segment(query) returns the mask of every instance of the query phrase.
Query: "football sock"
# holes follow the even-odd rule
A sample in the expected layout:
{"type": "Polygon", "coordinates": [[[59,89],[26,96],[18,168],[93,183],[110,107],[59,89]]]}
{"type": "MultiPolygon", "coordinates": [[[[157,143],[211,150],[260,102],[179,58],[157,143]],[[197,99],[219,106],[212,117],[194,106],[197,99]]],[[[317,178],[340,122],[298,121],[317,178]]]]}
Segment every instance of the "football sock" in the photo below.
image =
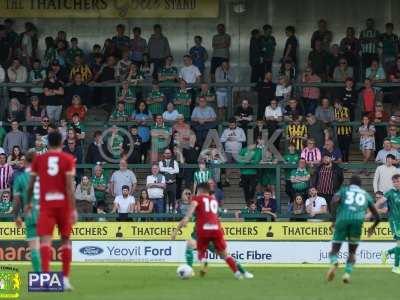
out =
{"type": "Polygon", "coordinates": [[[229,267],[232,271],[234,273],[236,273],[238,270],[236,263],[233,257],[229,256],[228,255],[225,259],[225,260],[229,267]]]}
{"type": "Polygon", "coordinates": [[[185,253],[185,257],[187,265],[188,265],[192,267],[193,265],[194,258],[193,249],[189,247],[187,247],[185,253]]]}
{"type": "Polygon", "coordinates": [[[353,269],[353,265],[355,264],[348,262],[347,261],[345,268],[345,273],[351,274],[353,269]]]}
{"type": "Polygon", "coordinates": [[[51,251],[50,245],[45,244],[41,244],[40,247],[41,265],[42,272],[49,272],[50,270],[51,251]]]}
{"type": "Polygon", "coordinates": [[[400,247],[396,247],[395,258],[394,266],[397,267],[399,267],[400,263],[400,247]]]}
{"type": "Polygon", "coordinates": [[[245,272],[245,270],[242,266],[238,261],[236,261],[236,265],[237,269],[241,272],[240,273],[244,274],[245,272]]]}
{"type": "Polygon", "coordinates": [[[40,253],[38,249],[32,249],[31,252],[31,258],[33,270],[35,272],[40,272],[41,270],[41,268],[40,263],[41,265],[40,257],[40,253]]]}
{"type": "Polygon", "coordinates": [[[396,252],[397,247],[395,247],[393,248],[388,250],[387,253],[390,255],[397,253],[396,252]]]}
{"type": "Polygon", "coordinates": [[[338,259],[337,255],[331,254],[329,255],[330,261],[330,263],[335,265],[336,264],[338,263],[338,259]]]}
{"type": "Polygon", "coordinates": [[[63,274],[65,277],[69,277],[71,261],[72,257],[72,251],[70,246],[69,245],[67,246],[63,246],[61,251],[62,263],[62,268],[63,274]]]}

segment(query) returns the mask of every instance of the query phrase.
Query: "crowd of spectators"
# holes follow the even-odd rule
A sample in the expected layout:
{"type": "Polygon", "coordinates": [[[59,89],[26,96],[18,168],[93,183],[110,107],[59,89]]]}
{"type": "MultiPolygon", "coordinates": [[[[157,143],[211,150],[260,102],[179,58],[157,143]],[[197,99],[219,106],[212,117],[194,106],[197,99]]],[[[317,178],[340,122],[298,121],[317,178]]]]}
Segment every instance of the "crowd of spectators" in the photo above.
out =
{"type": "Polygon", "coordinates": [[[127,220],[131,212],[149,213],[184,212],[189,198],[199,183],[209,182],[219,202],[223,204],[223,188],[230,185],[231,170],[218,167],[222,163],[236,163],[240,165],[240,182],[246,207],[242,213],[264,213],[275,219],[278,213],[275,168],[255,169],[258,164],[272,165],[282,162],[293,166],[284,171],[285,190],[289,198],[288,209],[294,215],[307,214],[312,217],[328,213],[332,197],[343,182],[343,168],[338,164],[350,162],[350,146],[357,140],[363,164],[375,161],[380,165],[376,170],[373,182],[374,191],[378,194],[390,188],[390,174],[398,173],[400,138],[398,134],[400,115],[398,108],[400,88],[375,85],[384,82],[400,82],[399,40],[391,23],[387,23],[383,35],[376,30],[372,19],[366,20],[366,26],[357,39],[354,28],[349,27],[340,44],[332,44],[333,35],[325,20],[320,20],[311,40],[311,48],[305,67],[299,66],[298,43],[294,26],[286,26],[286,39],[279,74],[273,74],[273,63],[277,61],[276,42],[271,25],[251,31],[250,50],[251,82],[256,83],[257,102],[252,105],[248,97],[243,97],[231,116],[226,109],[233,100],[232,90],[222,85],[236,82],[235,69],[229,64],[231,39],[223,24],[217,24],[217,33],[213,36],[209,78],[206,73],[207,51],[202,45],[203,37],[194,36],[194,45],[182,59],[182,67],[178,68],[174,61],[168,39],[158,24],[153,27],[154,32],[147,41],[141,35],[141,28],[135,27],[130,38],[123,25],[116,26],[116,35],[104,41],[104,45],[94,44],[89,54],[80,48],[78,37],[67,38],[67,32],[59,31],[56,37],[44,37],[46,49],[38,49],[39,32],[33,23],[26,22],[25,31],[19,34],[14,31],[14,21],[8,18],[0,27],[0,82],[29,83],[33,86],[10,86],[8,90],[9,101],[3,118],[10,126],[0,126],[0,190],[1,194],[0,212],[7,212],[13,177],[23,167],[24,153],[30,150],[40,154],[46,151],[47,133],[58,129],[63,135],[65,151],[75,156],[77,164],[88,163],[95,165],[91,175],[79,168],[76,180],[76,197],[80,213],[116,211],[120,220],[127,220]],[[113,124],[107,135],[97,131],[88,137],[85,125],[90,109],[104,108],[113,124]],[[136,175],[127,164],[152,163],[151,174],[146,177],[144,190],[138,191],[136,175]],[[292,85],[297,82],[316,84],[327,81],[342,82],[342,87],[326,88],[317,85],[297,89],[292,85]],[[112,172],[102,168],[103,163],[119,161],[119,170],[112,172]],[[265,147],[266,140],[274,134],[277,153],[265,147]],[[229,121],[227,127],[220,132],[214,131],[223,120],[229,121]],[[186,163],[198,163],[198,170],[181,167],[186,163]],[[126,132],[121,131],[126,121],[136,121],[126,132]],[[220,85],[215,88],[209,86],[207,79],[220,85]],[[23,130],[19,123],[29,121],[23,130]],[[253,127],[252,136],[246,131],[253,127]],[[119,82],[117,93],[114,85],[119,82]]]}

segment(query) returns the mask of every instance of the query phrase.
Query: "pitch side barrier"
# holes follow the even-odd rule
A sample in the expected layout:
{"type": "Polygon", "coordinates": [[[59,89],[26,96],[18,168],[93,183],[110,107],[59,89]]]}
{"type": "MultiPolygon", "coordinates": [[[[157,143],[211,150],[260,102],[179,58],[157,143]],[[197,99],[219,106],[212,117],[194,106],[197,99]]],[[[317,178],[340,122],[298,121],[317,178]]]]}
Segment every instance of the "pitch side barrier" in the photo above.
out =
{"type": "MultiPolygon", "coordinates": [[[[190,223],[178,233],[177,241],[171,241],[170,236],[177,223],[173,222],[77,222],[72,231],[73,262],[103,262],[114,263],[118,262],[153,263],[184,263],[186,240],[191,238],[194,223],[190,223]]],[[[330,249],[330,241],[333,232],[329,222],[223,222],[222,226],[227,240],[230,254],[242,262],[259,264],[280,263],[294,263],[298,264],[311,263],[328,263],[328,253],[330,249]]],[[[0,226],[0,261],[22,261],[30,259],[30,253],[25,240],[25,227],[17,228],[13,222],[2,222],[0,226]]],[[[380,251],[396,244],[392,241],[392,233],[387,222],[382,222],[371,237],[367,237],[367,229],[371,224],[365,223],[362,234],[362,239],[357,256],[358,262],[362,264],[380,264],[380,251]]],[[[53,260],[60,260],[59,238],[56,233],[53,251],[53,260]]],[[[212,253],[208,253],[208,259],[212,262],[222,262],[212,253]]],[[[348,254],[345,250],[339,254],[340,259],[345,260],[348,254]]]]}

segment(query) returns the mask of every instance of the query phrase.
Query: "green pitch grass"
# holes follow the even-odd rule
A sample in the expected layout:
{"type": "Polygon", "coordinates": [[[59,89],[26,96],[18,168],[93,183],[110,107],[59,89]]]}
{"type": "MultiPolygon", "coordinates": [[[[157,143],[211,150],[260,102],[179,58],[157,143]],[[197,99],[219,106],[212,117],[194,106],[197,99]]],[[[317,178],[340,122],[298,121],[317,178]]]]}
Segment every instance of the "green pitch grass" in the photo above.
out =
{"type": "Polygon", "coordinates": [[[334,282],[327,283],[323,278],[328,267],[309,267],[305,268],[287,267],[248,267],[249,271],[254,273],[255,279],[237,281],[226,267],[210,266],[209,272],[205,278],[195,277],[189,280],[179,280],[175,274],[176,266],[148,266],[122,265],[92,266],[76,265],[72,267],[71,282],[75,288],[74,292],[56,293],[27,293],[27,273],[30,268],[26,265],[17,265],[20,271],[22,279],[22,292],[21,299],[40,300],[54,299],[93,300],[126,300],[130,299],[175,300],[187,299],[194,300],[235,300],[239,299],[248,300],[272,299],[309,300],[319,299],[324,300],[339,300],[399,299],[399,290],[400,276],[391,273],[389,268],[359,268],[354,270],[351,284],[345,285],[340,281],[340,277],[343,273],[343,269],[339,270],[338,275],[334,282]]]}

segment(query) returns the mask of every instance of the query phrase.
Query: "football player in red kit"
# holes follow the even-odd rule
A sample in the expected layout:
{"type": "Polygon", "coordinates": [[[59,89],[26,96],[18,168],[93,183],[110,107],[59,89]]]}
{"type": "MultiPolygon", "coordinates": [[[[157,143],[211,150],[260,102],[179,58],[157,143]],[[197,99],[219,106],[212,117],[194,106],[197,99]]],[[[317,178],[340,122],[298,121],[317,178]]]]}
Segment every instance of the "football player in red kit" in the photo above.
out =
{"type": "MultiPolygon", "coordinates": [[[[40,251],[42,268],[42,272],[50,272],[51,249],[52,237],[55,225],[57,225],[61,238],[61,244],[62,268],[64,279],[64,290],[73,290],[69,281],[69,277],[72,254],[70,238],[72,227],[77,219],[77,215],[75,206],[74,191],[75,162],[75,158],[71,155],[62,151],[62,135],[58,132],[52,132],[48,134],[48,141],[49,151],[36,157],[32,164],[31,176],[28,189],[28,199],[32,199],[33,188],[36,177],[39,177],[40,185],[40,208],[37,226],[37,232],[40,239],[40,251]]],[[[28,212],[31,207],[28,203],[28,212]]]]}
{"type": "Polygon", "coordinates": [[[179,232],[181,228],[185,227],[195,213],[196,219],[197,249],[198,253],[198,259],[202,264],[201,276],[205,275],[207,271],[207,261],[206,256],[209,243],[213,243],[216,251],[220,258],[225,260],[237,279],[248,278],[253,278],[252,274],[246,271],[242,274],[238,269],[235,259],[227,253],[227,247],[218,214],[218,202],[213,195],[210,195],[210,188],[207,182],[197,185],[197,195],[192,198],[190,206],[185,216],[181,221],[173,232],[172,239],[175,239],[177,232],[179,232]]]}

